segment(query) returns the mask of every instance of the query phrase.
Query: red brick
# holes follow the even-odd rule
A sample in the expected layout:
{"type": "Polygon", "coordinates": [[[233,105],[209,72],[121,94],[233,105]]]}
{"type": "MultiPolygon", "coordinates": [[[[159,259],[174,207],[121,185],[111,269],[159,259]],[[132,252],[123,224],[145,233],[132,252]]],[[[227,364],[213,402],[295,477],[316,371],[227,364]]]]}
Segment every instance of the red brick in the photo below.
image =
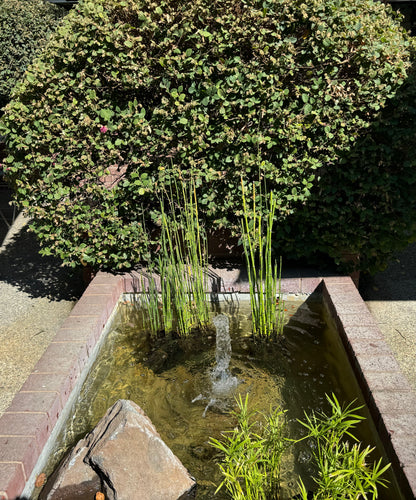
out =
{"type": "Polygon", "coordinates": [[[377,372],[365,372],[365,378],[369,387],[371,391],[384,390],[396,391],[399,390],[406,391],[411,390],[410,386],[407,380],[401,372],[385,372],[381,375],[377,372]]]}
{"type": "Polygon", "coordinates": [[[11,500],[16,498],[20,495],[24,488],[26,480],[26,478],[24,474],[23,465],[22,463],[0,463],[0,500],[11,500]]]}
{"type": "Polygon", "coordinates": [[[356,287],[355,286],[350,276],[344,276],[346,275],[342,276],[333,276],[325,277],[323,278],[326,285],[327,284],[344,284],[356,287]]]}
{"type": "Polygon", "coordinates": [[[11,436],[21,436],[32,437],[36,439],[39,449],[42,449],[48,438],[52,429],[49,424],[47,415],[43,413],[17,413],[5,412],[0,419],[0,437],[11,436]]]}
{"type": "Polygon", "coordinates": [[[405,466],[403,470],[407,480],[410,487],[411,493],[414,496],[411,498],[416,498],[416,465],[412,465],[408,466],[405,466]]]}
{"type": "Polygon", "coordinates": [[[338,283],[334,283],[328,280],[328,278],[323,278],[325,285],[326,289],[331,296],[345,296],[353,298],[357,298],[358,297],[362,300],[361,296],[355,286],[352,282],[338,283]]]}
{"type": "Polygon", "coordinates": [[[363,373],[368,373],[366,371],[379,372],[381,377],[383,373],[392,372],[400,372],[399,366],[396,360],[393,355],[379,355],[369,356],[360,354],[356,356],[358,362],[363,373]]]}
{"type": "Polygon", "coordinates": [[[386,414],[383,414],[383,419],[384,425],[390,435],[414,435],[416,427],[416,413],[390,413],[386,414]]]}
{"type": "Polygon", "coordinates": [[[0,462],[18,462],[22,463],[25,477],[27,480],[38,459],[41,450],[39,449],[35,438],[15,436],[13,437],[0,437],[0,462]]]}
{"type": "Polygon", "coordinates": [[[341,323],[343,327],[354,326],[371,326],[375,324],[375,321],[373,317],[366,307],[364,305],[364,308],[360,308],[360,310],[354,310],[350,312],[345,313],[337,311],[338,319],[340,323],[341,323]]]}
{"type": "Polygon", "coordinates": [[[112,296],[115,291],[119,291],[118,294],[119,294],[123,291],[122,288],[121,283],[120,286],[115,284],[94,284],[94,282],[92,282],[88,287],[84,293],[85,294],[90,296],[95,295],[110,295],[112,296]]]}
{"type": "Polygon", "coordinates": [[[357,339],[365,339],[370,341],[379,340],[383,340],[384,338],[378,326],[374,323],[371,325],[363,326],[353,325],[349,326],[345,326],[344,330],[346,335],[350,340],[357,339]]]}
{"type": "Polygon", "coordinates": [[[86,346],[81,343],[68,343],[52,342],[48,347],[43,355],[36,365],[34,371],[36,373],[66,373],[70,374],[79,369],[79,360],[84,359],[86,355],[86,346]]]}
{"type": "Polygon", "coordinates": [[[92,304],[85,301],[81,299],[74,307],[71,313],[71,317],[80,317],[86,316],[88,317],[93,316],[98,317],[102,317],[104,311],[108,312],[108,307],[107,303],[98,303],[92,304]]]}
{"type": "Polygon", "coordinates": [[[28,378],[22,387],[21,391],[27,392],[28,391],[55,392],[59,394],[63,391],[68,384],[68,379],[67,374],[63,373],[57,374],[32,373],[28,378]]]}
{"type": "Polygon", "coordinates": [[[93,285],[109,285],[113,286],[117,285],[120,280],[122,279],[121,276],[103,272],[99,272],[94,278],[90,286],[93,285]]]}
{"type": "Polygon", "coordinates": [[[54,392],[21,392],[17,393],[7,411],[7,413],[19,413],[23,412],[36,413],[42,413],[47,415],[49,424],[52,428],[55,424],[59,415],[62,410],[62,404],[61,395],[54,392]]]}
{"type": "Polygon", "coordinates": [[[281,280],[281,287],[282,293],[301,293],[301,279],[299,278],[285,278],[281,280]]]}
{"type": "Polygon", "coordinates": [[[366,339],[359,339],[349,338],[350,344],[355,354],[357,355],[361,354],[370,356],[375,355],[392,355],[391,350],[387,344],[383,339],[370,340],[366,339]]]}
{"type": "Polygon", "coordinates": [[[369,320],[374,322],[374,319],[362,299],[355,302],[348,302],[345,300],[333,301],[334,306],[336,309],[338,316],[353,316],[365,317],[367,322],[369,320]]]}
{"type": "Polygon", "coordinates": [[[413,414],[416,410],[416,397],[412,391],[373,391],[372,396],[376,404],[378,409],[382,415],[389,414],[393,414],[397,415],[401,413],[413,414]]]}
{"type": "Polygon", "coordinates": [[[89,331],[83,328],[61,328],[58,332],[54,338],[54,342],[88,342],[90,338],[95,338],[91,331],[89,331]]]}
{"type": "Polygon", "coordinates": [[[320,285],[322,282],[322,278],[301,278],[301,282],[300,291],[302,293],[310,294],[314,292],[320,285]]]}
{"type": "Polygon", "coordinates": [[[407,467],[416,465],[416,437],[413,433],[412,435],[392,435],[391,438],[392,443],[400,464],[403,467],[407,467]]]}
{"type": "Polygon", "coordinates": [[[112,294],[108,293],[109,294],[92,294],[84,293],[81,298],[78,302],[77,304],[81,302],[84,303],[92,305],[97,304],[102,304],[103,306],[107,304],[108,302],[112,302],[112,294]]]}
{"type": "Polygon", "coordinates": [[[63,323],[61,326],[62,329],[66,329],[83,330],[93,332],[98,328],[102,328],[102,323],[97,316],[91,316],[83,317],[70,315],[63,323]]]}

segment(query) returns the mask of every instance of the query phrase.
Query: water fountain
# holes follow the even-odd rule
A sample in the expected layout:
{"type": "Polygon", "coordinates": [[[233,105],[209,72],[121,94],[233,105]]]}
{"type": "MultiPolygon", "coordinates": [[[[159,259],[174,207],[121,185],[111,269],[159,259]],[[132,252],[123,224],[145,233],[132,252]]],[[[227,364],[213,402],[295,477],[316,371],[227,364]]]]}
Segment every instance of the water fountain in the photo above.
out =
{"type": "MultiPolygon", "coordinates": [[[[224,314],[219,314],[213,318],[213,323],[216,329],[216,353],[215,351],[216,366],[211,371],[210,376],[212,384],[209,401],[203,413],[203,417],[205,417],[208,409],[214,405],[225,410],[228,406],[223,404],[223,399],[229,397],[232,392],[238,385],[238,378],[230,374],[229,367],[231,356],[231,342],[229,318],[224,314]]],[[[191,401],[193,402],[203,399],[208,399],[207,397],[201,394],[191,401]]]]}

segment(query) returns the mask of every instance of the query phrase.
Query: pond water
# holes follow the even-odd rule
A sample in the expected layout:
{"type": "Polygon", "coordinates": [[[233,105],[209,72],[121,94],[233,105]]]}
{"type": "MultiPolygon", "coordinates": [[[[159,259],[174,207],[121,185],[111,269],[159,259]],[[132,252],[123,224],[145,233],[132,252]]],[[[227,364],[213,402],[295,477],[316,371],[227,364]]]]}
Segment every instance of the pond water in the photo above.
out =
{"type": "MultiPolygon", "coordinates": [[[[301,437],[303,430],[297,419],[303,419],[305,411],[330,411],[325,394],[334,393],[341,402],[349,403],[356,398],[358,405],[363,403],[358,387],[337,334],[328,319],[320,301],[313,297],[305,301],[285,300],[286,325],[281,340],[273,345],[252,340],[249,301],[242,301],[213,307],[212,316],[223,313],[229,316],[231,343],[231,356],[227,369],[232,381],[227,390],[214,392],[213,375],[217,364],[215,330],[185,339],[149,341],[148,335],[141,329],[131,305],[126,303],[121,306],[114,328],[109,334],[83,386],[77,402],[71,410],[72,418],[57,441],[51,455],[49,473],[67,451],[94,426],[112,404],[119,399],[131,399],[143,409],[152,421],[163,439],[198,482],[198,499],[212,499],[221,478],[215,461],[216,451],[208,442],[210,437],[220,438],[222,432],[234,428],[235,422],[229,412],[236,409],[236,396],[249,394],[250,407],[266,412],[277,407],[286,410],[287,431],[291,438],[301,437]]],[[[314,471],[311,459],[311,451],[306,441],[291,448],[285,457],[282,466],[282,499],[292,499],[298,492],[296,482],[300,475],[308,488],[313,489],[313,484],[309,478],[314,471]]],[[[376,445],[380,452],[381,446],[373,431],[371,421],[366,421],[358,435],[365,444],[376,445]]],[[[393,490],[381,492],[380,498],[401,498],[393,490]]],[[[221,491],[215,498],[227,498],[221,491]]],[[[364,409],[363,416],[370,417],[364,409]]]]}

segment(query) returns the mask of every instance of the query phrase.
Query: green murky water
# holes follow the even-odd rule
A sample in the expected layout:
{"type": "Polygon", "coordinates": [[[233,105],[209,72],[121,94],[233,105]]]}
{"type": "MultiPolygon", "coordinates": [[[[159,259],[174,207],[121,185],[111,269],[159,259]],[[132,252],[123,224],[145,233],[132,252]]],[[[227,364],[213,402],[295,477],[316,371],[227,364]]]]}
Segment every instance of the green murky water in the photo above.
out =
{"type": "MultiPolygon", "coordinates": [[[[325,393],[334,393],[340,401],[349,402],[357,398],[357,404],[362,404],[361,396],[337,334],[325,317],[325,313],[319,301],[309,299],[305,302],[285,301],[286,326],[281,341],[273,346],[254,342],[251,337],[249,301],[234,303],[230,320],[232,343],[231,374],[239,380],[234,390],[204,411],[212,395],[210,374],[215,364],[215,332],[185,340],[149,342],[146,334],[138,327],[131,314],[131,306],[125,304],[121,306],[114,328],[109,334],[72,410],[72,418],[56,444],[51,457],[50,468],[54,467],[67,450],[94,427],[110,406],[118,399],[131,399],[142,407],[154,424],[163,439],[198,481],[198,499],[213,499],[216,484],[221,481],[215,461],[215,451],[208,443],[209,436],[219,438],[222,431],[232,429],[235,423],[228,413],[236,408],[235,395],[248,393],[252,407],[265,411],[277,407],[287,411],[288,432],[292,438],[300,437],[303,429],[296,420],[303,418],[305,411],[328,411],[325,393]]],[[[298,493],[296,482],[299,474],[311,489],[313,485],[308,479],[313,469],[308,443],[292,447],[284,460],[282,470],[282,499],[289,499],[298,493]]],[[[372,432],[371,423],[363,424],[360,438],[367,444],[380,445],[372,432]]],[[[380,498],[400,498],[398,492],[384,492],[380,498]]],[[[218,493],[215,498],[227,498],[218,493]]],[[[224,305],[222,312],[230,313],[224,305]]]]}

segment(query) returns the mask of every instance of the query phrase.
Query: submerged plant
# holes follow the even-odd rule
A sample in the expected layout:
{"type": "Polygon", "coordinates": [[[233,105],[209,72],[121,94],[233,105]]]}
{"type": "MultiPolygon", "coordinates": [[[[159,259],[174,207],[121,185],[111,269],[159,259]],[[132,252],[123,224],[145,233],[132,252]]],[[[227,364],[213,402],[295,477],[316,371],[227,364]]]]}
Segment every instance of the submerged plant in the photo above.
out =
{"type": "Polygon", "coordinates": [[[145,293],[135,294],[137,302],[141,310],[146,312],[146,314],[142,314],[143,322],[143,326],[155,334],[163,329],[164,316],[162,319],[160,312],[161,308],[161,302],[157,287],[156,281],[153,275],[146,277],[140,275],[140,290],[145,291],[145,293]]]}
{"type": "Polygon", "coordinates": [[[248,410],[248,394],[243,401],[240,393],[237,400],[238,410],[231,413],[237,418],[237,426],[231,431],[223,435],[222,441],[210,437],[210,444],[223,454],[222,461],[218,464],[224,478],[216,492],[225,487],[231,497],[236,500],[261,500],[269,498],[277,498],[280,480],[280,465],[282,456],[288,442],[284,436],[285,423],[284,418],[284,412],[277,409],[271,411],[269,415],[262,415],[263,419],[262,426],[258,422],[259,412],[248,410]]]}
{"type": "Polygon", "coordinates": [[[263,215],[263,208],[257,211],[255,193],[254,191],[252,211],[249,210],[245,196],[244,183],[242,182],[243,219],[242,224],[242,239],[246,260],[249,283],[253,330],[254,335],[263,338],[275,337],[282,332],[284,319],[284,306],[282,301],[278,300],[281,294],[281,274],[282,262],[280,258],[279,270],[276,262],[272,258],[272,232],[276,206],[276,200],[274,195],[270,192],[268,212],[265,221],[263,215]]]}
{"type": "MultiPolygon", "coordinates": [[[[381,459],[373,464],[369,463],[369,457],[374,448],[367,447],[362,450],[360,442],[350,443],[346,438],[357,441],[351,430],[365,418],[356,413],[361,407],[352,408],[352,403],[343,408],[339,403],[335,395],[326,397],[331,407],[331,413],[328,415],[324,413],[314,413],[310,416],[305,414],[305,421],[299,421],[309,432],[303,439],[312,439],[314,443],[312,450],[313,455],[318,467],[318,476],[313,478],[317,488],[313,495],[313,500],[342,499],[354,500],[372,498],[378,498],[378,486],[386,486],[386,481],[380,477],[389,468],[390,464],[383,467],[381,459]]],[[[302,500],[310,499],[301,478],[299,482],[302,500]]]]}

